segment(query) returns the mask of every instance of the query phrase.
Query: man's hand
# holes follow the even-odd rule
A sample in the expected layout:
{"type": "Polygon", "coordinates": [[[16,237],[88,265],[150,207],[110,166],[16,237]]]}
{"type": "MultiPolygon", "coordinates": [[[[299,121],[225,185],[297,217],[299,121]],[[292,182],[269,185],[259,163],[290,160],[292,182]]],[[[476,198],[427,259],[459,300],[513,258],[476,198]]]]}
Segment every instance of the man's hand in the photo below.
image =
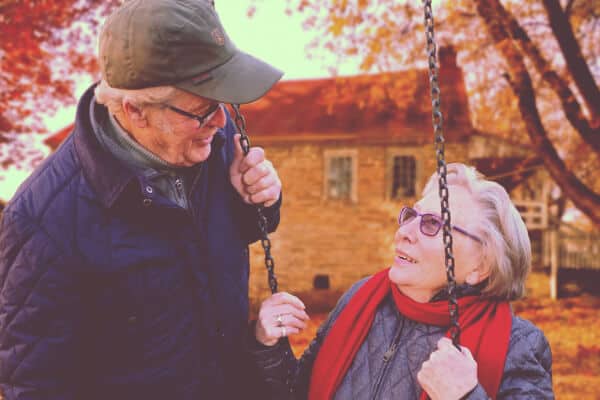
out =
{"type": "Polygon", "coordinates": [[[461,352],[453,345],[451,340],[444,337],[438,341],[438,349],[431,353],[429,360],[425,361],[417,375],[417,379],[422,387],[427,393],[432,400],[458,400],[475,388],[478,382],[477,375],[477,363],[473,358],[470,351],[465,347],[461,346],[461,352]]]}
{"type": "Polygon", "coordinates": [[[234,159],[230,167],[230,179],[232,184],[246,203],[251,204],[262,204],[266,207],[273,205],[279,198],[281,191],[281,182],[276,171],[271,162],[265,159],[264,149],[257,147],[252,147],[245,157],[240,142],[240,134],[234,135],[235,149],[234,159]]]}

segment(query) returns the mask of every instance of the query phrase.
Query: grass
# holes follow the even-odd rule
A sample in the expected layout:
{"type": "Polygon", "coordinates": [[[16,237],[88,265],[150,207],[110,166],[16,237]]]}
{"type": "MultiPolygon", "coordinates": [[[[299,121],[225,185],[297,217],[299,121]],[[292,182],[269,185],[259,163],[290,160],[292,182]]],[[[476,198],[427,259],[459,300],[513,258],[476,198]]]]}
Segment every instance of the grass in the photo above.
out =
{"type": "MultiPolygon", "coordinates": [[[[567,297],[554,301],[549,298],[548,276],[542,272],[533,272],[527,281],[528,293],[526,298],[512,304],[516,314],[531,321],[543,330],[550,343],[553,354],[553,382],[556,399],[564,400],[581,400],[585,399],[600,400],[600,297],[578,292],[572,293],[567,297]]],[[[296,293],[307,305],[311,319],[309,326],[303,333],[289,338],[295,353],[299,356],[315,335],[316,330],[326,316],[328,311],[334,304],[340,293],[314,292],[312,293],[296,293]]]]}

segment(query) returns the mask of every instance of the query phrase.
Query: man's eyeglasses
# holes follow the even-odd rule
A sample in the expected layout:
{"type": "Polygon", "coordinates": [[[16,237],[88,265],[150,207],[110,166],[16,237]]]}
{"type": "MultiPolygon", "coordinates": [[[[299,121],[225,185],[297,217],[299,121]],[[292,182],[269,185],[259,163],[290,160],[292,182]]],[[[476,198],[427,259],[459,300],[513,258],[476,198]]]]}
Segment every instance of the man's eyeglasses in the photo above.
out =
{"type": "MultiPolygon", "coordinates": [[[[433,237],[437,235],[443,225],[443,219],[436,215],[429,213],[421,213],[410,207],[403,207],[399,215],[398,220],[399,225],[401,226],[409,223],[417,217],[421,217],[419,226],[421,233],[427,236],[433,237]]],[[[452,228],[466,236],[483,244],[483,240],[461,228],[451,224],[452,228]]]]}
{"type": "Polygon", "coordinates": [[[196,115],[183,110],[171,105],[166,105],[166,107],[175,112],[186,117],[197,120],[199,124],[199,128],[203,127],[215,114],[219,109],[222,103],[214,103],[207,111],[207,112],[202,115],[196,115]]]}

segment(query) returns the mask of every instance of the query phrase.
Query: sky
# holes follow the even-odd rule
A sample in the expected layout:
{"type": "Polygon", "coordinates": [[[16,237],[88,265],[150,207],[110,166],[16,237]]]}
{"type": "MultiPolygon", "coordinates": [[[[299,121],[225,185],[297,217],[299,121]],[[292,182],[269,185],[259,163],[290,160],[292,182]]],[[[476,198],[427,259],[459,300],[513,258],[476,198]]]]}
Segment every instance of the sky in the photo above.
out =
{"type": "MultiPolygon", "coordinates": [[[[259,58],[284,71],[283,80],[312,78],[330,76],[329,68],[334,62],[333,58],[314,60],[307,59],[305,48],[314,36],[316,32],[305,32],[302,27],[303,16],[295,13],[291,16],[285,15],[286,0],[256,0],[257,9],[252,18],[248,18],[247,13],[251,0],[216,0],[216,6],[225,30],[238,48],[259,58]]],[[[30,174],[31,170],[19,170],[13,168],[0,172],[0,199],[6,201],[11,197],[20,183],[30,174]]],[[[74,120],[75,106],[63,108],[54,115],[46,115],[43,120],[50,131],[55,132],[68,125],[74,120]]],[[[346,64],[338,66],[338,74],[351,75],[358,73],[358,61],[349,60],[346,64]]],[[[77,99],[92,82],[92,77],[82,77],[79,81],[73,97],[77,99]]],[[[36,134],[35,140],[38,148],[42,149],[46,154],[49,150],[42,143],[44,138],[36,134]]]]}

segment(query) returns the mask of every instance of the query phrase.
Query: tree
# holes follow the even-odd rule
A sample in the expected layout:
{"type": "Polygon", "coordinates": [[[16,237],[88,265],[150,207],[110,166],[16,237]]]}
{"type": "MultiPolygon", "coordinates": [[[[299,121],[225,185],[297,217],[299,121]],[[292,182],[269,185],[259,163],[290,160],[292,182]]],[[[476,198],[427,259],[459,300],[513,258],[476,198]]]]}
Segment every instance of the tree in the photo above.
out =
{"type": "Polygon", "coordinates": [[[98,21],[121,1],[115,0],[46,0],[42,1],[0,0],[0,81],[0,146],[4,147],[4,151],[0,153],[0,163],[3,167],[20,162],[35,155],[35,151],[19,140],[23,133],[44,132],[44,128],[39,114],[55,111],[60,106],[74,104],[73,90],[78,74],[94,74],[98,71],[93,49],[98,27],[98,21]]]}
{"type": "MultiPolygon", "coordinates": [[[[440,43],[451,44],[458,48],[462,65],[467,74],[474,124],[480,129],[513,135],[520,131],[526,132],[534,149],[542,158],[549,173],[569,199],[596,224],[600,226],[600,186],[597,172],[600,165],[600,92],[596,81],[600,71],[600,3],[583,0],[568,0],[563,6],[556,0],[501,1],[497,0],[457,0],[443,3],[435,12],[436,35],[440,43]]],[[[362,69],[367,72],[413,67],[424,61],[424,43],[423,12],[418,2],[391,0],[288,0],[289,12],[304,13],[307,28],[320,31],[310,51],[325,49],[337,55],[339,60],[349,57],[360,57],[362,69]]]]}

